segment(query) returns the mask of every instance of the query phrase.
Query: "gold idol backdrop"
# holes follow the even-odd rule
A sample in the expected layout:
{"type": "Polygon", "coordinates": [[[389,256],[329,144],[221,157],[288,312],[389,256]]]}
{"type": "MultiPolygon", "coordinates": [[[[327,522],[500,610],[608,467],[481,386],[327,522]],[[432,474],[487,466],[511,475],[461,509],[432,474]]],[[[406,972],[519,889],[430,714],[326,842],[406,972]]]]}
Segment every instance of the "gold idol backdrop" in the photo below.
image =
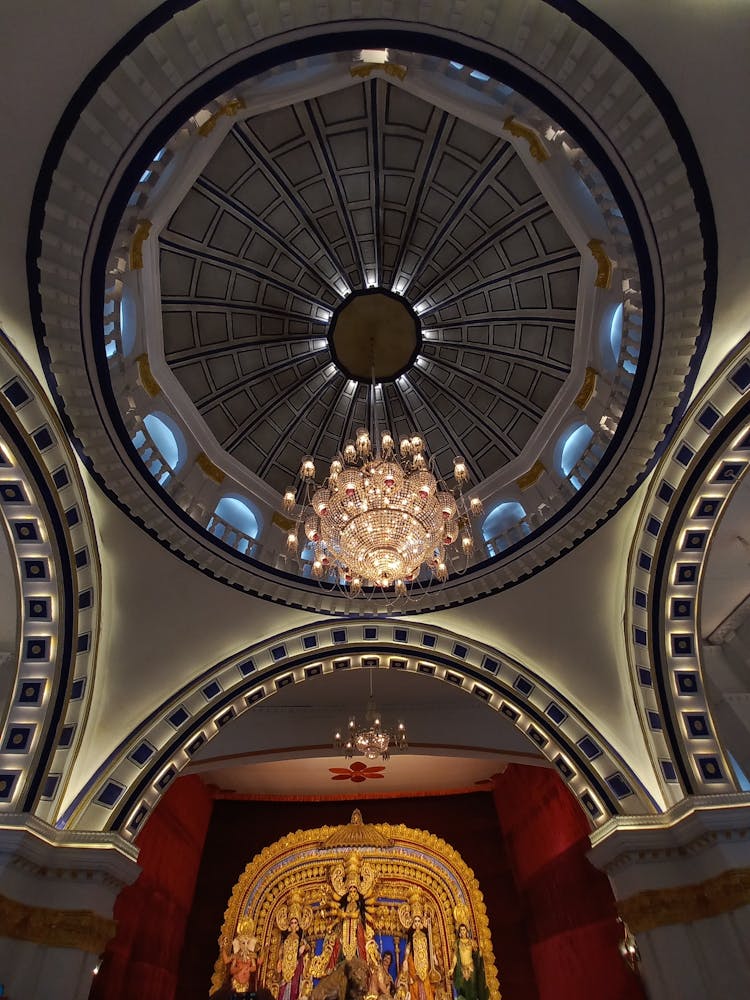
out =
{"type": "Polygon", "coordinates": [[[225,955],[239,932],[251,928],[261,960],[257,983],[277,996],[281,933],[295,916],[315,955],[309,963],[309,976],[319,978],[330,968],[331,958],[340,961],[357,953],[358,938],[376,942],[381,950],[392,942],[397,966],[392,973],[397,977],[408,929],[419,916],[428,932],[435,1000],[451,998],[451,969],[459,925],[465,924],[483,959],[489,1000],[500,1000],[498,977],[484,900],[475,876],[458,853],[440,837],[399,824],[366,824],[356,809],[349,825],[295,831],[268,846],[248,864],[233,889],[224,918],[212,981],[211,996],[223,986],[227,972],[225,955]]]}

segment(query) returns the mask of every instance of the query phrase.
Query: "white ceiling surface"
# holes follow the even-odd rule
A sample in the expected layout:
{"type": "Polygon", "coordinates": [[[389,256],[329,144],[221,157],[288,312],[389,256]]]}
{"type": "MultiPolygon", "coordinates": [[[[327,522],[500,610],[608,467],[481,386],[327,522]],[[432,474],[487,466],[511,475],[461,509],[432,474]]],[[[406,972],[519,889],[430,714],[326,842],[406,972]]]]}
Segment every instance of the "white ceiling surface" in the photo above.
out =
{"type": "MultiPolygon", "coordinates": [[[[450,609],[422,618],[458,632],[470,628],[473,637],[512,656],[553,684],[565,697],[584,711],[586,718],[605,735],[613,747],[633,766],[654,795],[659,793],[643,739],[634,702],[624,643],[626,564],[641,504],[635,499],[573,551],[531,579],[499,595],[475,603],[463,609],[450,609]]],[[[646,485],[635,494],[642,500],[646,485]]]]}
{"type": "Polygon", "coordinates": [[[651,66],[674,97],[692,135],[710,190],[719,238],[720,277],[711,340],[701,371],[699,386],[750,329],[750,283],[746,280],[750,264],[750,202],[747,197],[747,173],[743,166],[747,163],[750,146],[750,65],[747,55],[750,32],[750,4],[745,0],[664,0],[624,3],[620,0],[601,0],[586,5],[630,41],[651,66]]]}
{"type": "MultiPolygon", "coordinates": [[[[98,677],[90,722],[92,735],[77,775],[93,769],[128,730],[169,692],[227,654],[282,629],[299,626],[309,617],[236,593],[183,564],[148,537],[92,488],[92,501],[101,539],[105,588],[98,677]]],[[[645,777],[651,774],[628,688],[622,631],[625,565],[640,492],[617,517],[553,567],[503,595],[436,616],[441,625],[515,655],[584,707],[589,717],[645,777]]],[[[750,64],[744,57],[750,8],[739,0],[689,0],[633,5],[605,0],[591,6],[639,49],[672,91],[694,136],[711,189],[719,232],[722,273],[710,362],[712,366],[750,327],[750,285],[747,281],[750,216],[743,167],[750,147],[749,106],[737,97],[750,91],[750,64]]],[[[66,4],[5,5],[0,13],[0,61],[5,79],[0,106],[0,133],[8,137],[0,164],[0,187],[8,193],[0,235],[0,323],[27,358],[35,357],[25,279],[25,239],[32,194],[44,151],[63,108],[88,69],[133,24],[158,4],[155,0],[108,6],[105,18],[96,0],[71,0],[66,4]],[[85,45],[60,45],[60,38],[85,38],[85,45]]]]}
{"type": "Polygon", "coordinates": [[[409,793],[442,793],[486,789],[493,776],[503,770],[509,761],[495,754],[483,757],[453,756],[431,756],[410,752],[405,754],[393,754],[386,763],[379,759],[370,762],[360,757],[348,761],[339,756],[311,757],[260,762],[244,766],[228,763],[220,767],[190,768],[190,772],[198,772],[203,781],[224,791],[260,796],[319,796],[364,798],[370,795],[384,796],[409,793]],[[331,769],[347,769],[356,761],[381,770],[365,776],[365,781],[354,781],[349,778],[336,779],[331,769]]]}
{"type": "Polygon", "coordinates": [[[227,727],[199,751],[187,771],[200,774],[202,780],[226,790],[255,794],[301,795],[378,794],[465,789],[488,779],[511,762],[546,764],[546,759],[502,716],[467,693],[456,690],[433,678],[381,669],[318,676],[300,685],[286,687],[227,727]],[[395,751],[387,762],[356,757],[349,761],[331,749],[334,732],[344,729],[351,714],[362,721],[371,672],[376,703],[385,727],[405,722],[410,746],[406,754],[395,751]],[[346,768],[357,761],[368,766],[385,767],[384,777],[357,783],[334,779],[329,768],[346,768]],[[285,746],[279,746],[279,731],[285,734],[285,746]]]}
{"type": "Polygon", "coordinates": [[[194,761],[206,763],[220,758],[268,754],[279,750],[279,727],[283,724],[287,750],[299,753],[315,752],[323,756],[329,754],[334,733],[344,727],[352,715],[362,722],[371,680],[376,704],[386,728],[401,720],[405,723],[410,744],[435,754],[450,749],[475,750],[493,753],[529,753],[538,758],[538,751],[507,719],[466,691],[458,690],[434,677],[382,668],[340,671],[335,674],[318,675],[300,684],[287,686],[241,717],[234,725],[225,727],[215,738],[196,753],[194,761]]]}

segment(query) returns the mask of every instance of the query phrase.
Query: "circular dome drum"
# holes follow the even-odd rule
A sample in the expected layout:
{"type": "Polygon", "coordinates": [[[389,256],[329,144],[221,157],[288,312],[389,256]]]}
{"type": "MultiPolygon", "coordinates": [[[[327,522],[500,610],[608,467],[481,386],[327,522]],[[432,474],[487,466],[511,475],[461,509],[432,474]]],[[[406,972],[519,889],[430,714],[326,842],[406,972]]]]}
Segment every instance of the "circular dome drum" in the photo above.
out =
{"type": "Polygon", "coordinates": [[[55,385],[92,467],[112,497],[177,553],[238,588],[320,610],[345,611],[338,593],[315,579],[285,555],[286,523],[280,499],[306,456],[328,463],[368,419],[394,436],[421,436],[440,476],[449,476],[455,455],[463,456],[473,498],[489,513],[500,503],[520,512],[519,521],[475,551],[469,571],[423,598],[424,610],[499,590],[548,563],[607,517],[633,488],[681,400],[658,361],[664,336],[672,354],[695,352],[695,334],[684,314],[685,294],[668,291],[652,265],[653,241],[672,238],[653,220],[659,209],[597,132],[594,123],[511,67],[477,51],[474,66],[443,59],[426,34],[413,36],[411,48],[385,50],[382,63],[363,68],[358,51],[327,51],[322,39],[310,40],[308,57],[242,78],[235,72],[230,91],[197,101],[188,119],[164,118],[146,170],[135,139],[132,148],[134,188],[111,187],[91,284],[103,290],[102,317],[93,317],[83,348],[99,365],[55,362],[55,385]],[[225,497],[245,506],[254,519],[254,535],[216,511],[225,497]],[[146,422],[156,415],[175,436],[176,458],[163,455],[146,422]],[[565,443],[583,426],[588,432],[572,463],[565,443]],[[105,435],[92,433],[94,409],[108,414],[105,435]],[[653,309],[655,291],[665,300],[663,325],[653,309]],[[373,405],[368,400],[373,365],[376,384],[373,405]]]}

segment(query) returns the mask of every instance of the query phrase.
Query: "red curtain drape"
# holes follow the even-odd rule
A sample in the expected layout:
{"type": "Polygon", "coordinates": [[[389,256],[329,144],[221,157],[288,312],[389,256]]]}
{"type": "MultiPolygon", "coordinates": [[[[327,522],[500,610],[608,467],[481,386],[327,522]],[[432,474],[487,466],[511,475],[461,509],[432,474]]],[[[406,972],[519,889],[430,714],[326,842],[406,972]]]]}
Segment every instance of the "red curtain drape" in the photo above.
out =
{"type": "Polygon", "coordinates": [[[134,884],[122,890],[115,903],[114,916],[117,922],[117,933],[106,949],[99,973],[93,981],[89,1000],[173,1000],[176,994],[177,976],[187,917],[192,907],[196,880],[213,805],[212,796],[197,776],[187,776],[177,780],[163,797],[137,839],[141,873],[134,884]]]}
{"type": "Polygon", "coordinates": [[[516,882],[529,938],[539,1000],[578,1000],[595,997],[604,1000],[644,1000],[645,995],[638,977],[627,967],[616,948],[621,937],[612,891],[606,876],[592,866],[585,855],[590,848],[588,821],[577,803],[556,773],[547,768],[510,765],[504,773],[496,776],[494,796],[499,823],[516,882]]]}

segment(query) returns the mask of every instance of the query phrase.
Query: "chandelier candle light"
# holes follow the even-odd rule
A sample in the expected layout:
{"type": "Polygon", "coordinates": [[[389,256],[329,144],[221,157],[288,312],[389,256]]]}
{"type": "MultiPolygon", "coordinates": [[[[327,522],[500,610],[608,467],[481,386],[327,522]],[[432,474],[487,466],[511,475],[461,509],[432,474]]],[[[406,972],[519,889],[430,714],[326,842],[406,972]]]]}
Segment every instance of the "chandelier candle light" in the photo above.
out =
{"type": "MultiPolygon", "coordinates": [[[[301,464],[301,510],[294,528],[288,533],[287,546],[292,555],[298,551],[300,529],[313,547],[312,575],[317,579],[328,578],[344,587],[353,597],[362,594],[364,587],[392,589],[397,597],[407,596],[407,585],[417,580],[424,566],[429,568],[432,577],[443,583],[449,576],[446,552],[456,544],[467,565],[474,548],[470,519],[484,513],[480,499],[475,497],[467,505],[461,490],[468,481],[468,470],[463,457],[455,457],[453,467],[456,489],[449,489],[426,453],[423,440],[417,435],[402,438],[397,450],[391,433],[383,431],[375,445],[375,382],[372,378],[370,416],[374,429],[359,428],[355,440],[346,442],[340,454],[331,463],[328,476],[321,487],[315,485],[316,467],[313,456],[304,457],[301,464]]],[[[297,488],[288,488],[283,499],[285,511],[292,512],[297,504],[297,488]]]]}

